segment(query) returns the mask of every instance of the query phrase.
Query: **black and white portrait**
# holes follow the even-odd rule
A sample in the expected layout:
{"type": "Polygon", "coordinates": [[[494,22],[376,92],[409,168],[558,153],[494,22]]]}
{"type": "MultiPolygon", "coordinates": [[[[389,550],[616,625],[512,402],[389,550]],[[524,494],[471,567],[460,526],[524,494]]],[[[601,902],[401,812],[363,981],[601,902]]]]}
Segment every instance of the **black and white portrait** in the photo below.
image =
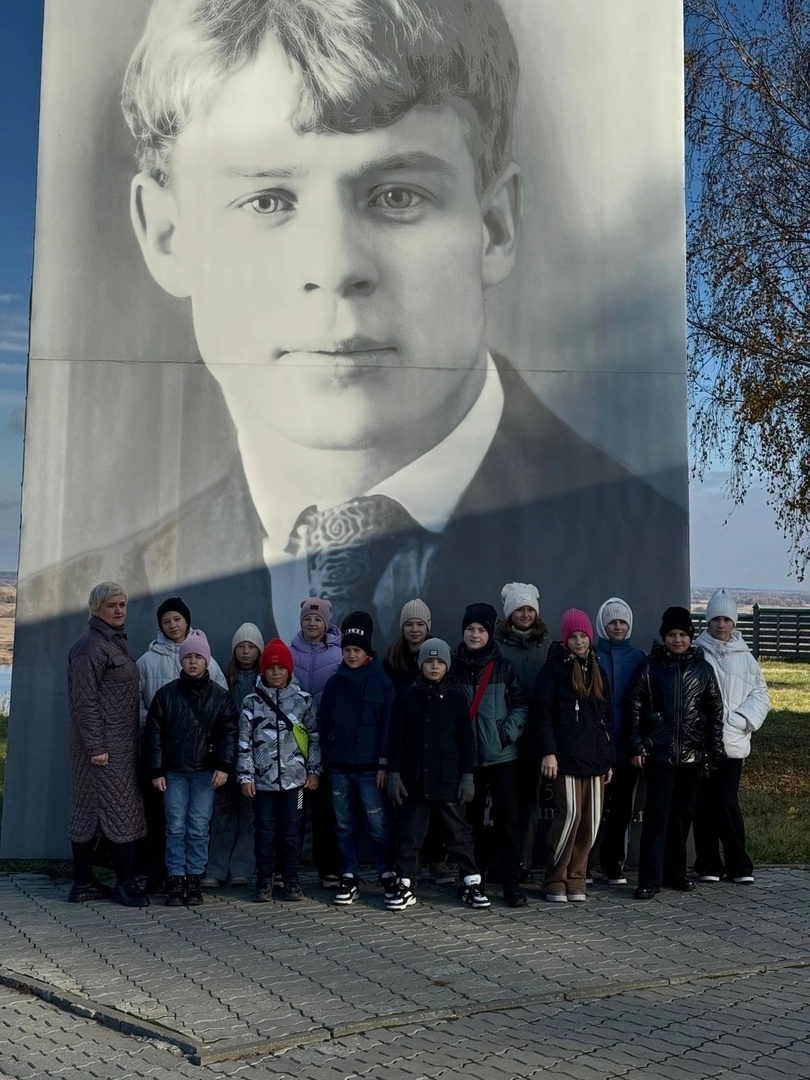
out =
{"type": "Polygon", "coordinates": [[[235,628],[247,620],[290,641],[305,595],[330,598],[336,619],[359,607],[374,617],[378,648],[397,635],[402,603],[419,595],[433,611],[433,631],[455,642],[467,603],[498,602],[505,582],[534,582],[552,632],[570,605],[594,611],[607,596],[623,595],[634,607],[640,642],[663,606],[686,600],[688,584],[680,3],[615,0],[608,6],[552,0],[289,0],[49,0],[46,8],[38,202],[13,712],[3,854],[58,855],[64,849],[64,656],[85,622],[87,590],[103,578],[123,582],[130,594],[129,634],[135,654],[147,643],[160,599],[181,594],[222,659],[235,628]],[[42,739],[34,761],[19,736],[35,715],[42,739]]]}

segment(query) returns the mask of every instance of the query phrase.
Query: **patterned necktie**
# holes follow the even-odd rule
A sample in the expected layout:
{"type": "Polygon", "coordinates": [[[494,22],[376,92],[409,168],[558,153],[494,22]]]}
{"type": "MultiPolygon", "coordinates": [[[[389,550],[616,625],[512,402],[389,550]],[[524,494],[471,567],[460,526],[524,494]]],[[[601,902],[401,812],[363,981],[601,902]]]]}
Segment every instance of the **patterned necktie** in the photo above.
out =
{"type": "Polygon", "coordinates": [[[429,564],[436,549],[436,537],[420,526],[398,502],[384,495],[360,496],[322,512],[314,505],[302,511],[293,528],[286,548],[288,554],[306,558],[311,594],[332,601],[334,622],[338,623],[354,609],[363,609],[373,614],[377,627],[387,636],[394,627],[402,604],[423,592],[429,564]]]}

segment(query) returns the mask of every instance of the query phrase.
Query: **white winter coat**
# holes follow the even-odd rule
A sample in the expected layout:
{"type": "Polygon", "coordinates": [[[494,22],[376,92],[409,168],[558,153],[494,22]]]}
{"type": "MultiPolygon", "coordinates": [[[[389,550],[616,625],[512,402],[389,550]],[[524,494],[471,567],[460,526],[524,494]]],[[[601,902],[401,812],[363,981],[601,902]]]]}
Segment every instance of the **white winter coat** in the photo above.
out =
{"type": "Polygon", "coordinates": [[[708,630],[704,630],[693,643],[702,647],[706,657],[715,672],[722,696],[724,710],[723,725],[723,737],[725,750],[728,758],[739,759],[746,758],[750,754],[751,734],[762,726],[770,707],[769,695],[761,669],[739,631],[733,631],[730,641],[722,642],[711,636],[708,630]]]}
{"type": "MultiPolygon", "coordinates": [[[[147,650],[137,661],[140,678],[140,694],[139,698],[140,724],[142,731],[145,724],[147,712],[158,689],[170,682],[179,678],[181,670],[178,656],[180,645],[169,640],[160,630],[156,639],[152,641],[147,650]]],[[[228,689],[225,677],[217,662],[212,658],[208,668],[211,679],[223,688],[228,689]]]]}

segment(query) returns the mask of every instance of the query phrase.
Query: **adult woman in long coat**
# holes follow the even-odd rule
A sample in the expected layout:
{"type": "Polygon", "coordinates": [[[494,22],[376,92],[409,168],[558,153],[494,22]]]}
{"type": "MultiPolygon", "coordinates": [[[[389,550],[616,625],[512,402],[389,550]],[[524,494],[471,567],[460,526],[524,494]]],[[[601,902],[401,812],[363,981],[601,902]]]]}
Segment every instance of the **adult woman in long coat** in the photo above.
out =
{"type": "Polygon", "coordinates": [[[137,665],[129,652],[124,631],[127,606],[127,593],[118,583],[107,581],[93,587],[89,599],[90,618],[88,630],[71,648],[68,663],[69,741],[71,764],[71,793],[68,830],[73,849],[74,881],[68,899],[73,902],[103,899],[111,894],[92,877],[93,852],[100,838],[106,838],[116,873],[116,883],[110,898],[126,906],[145,907],[150,901],[134,880],[134,841],[147,833],[137,771],[139,734],[139,677],[137,665]]]}

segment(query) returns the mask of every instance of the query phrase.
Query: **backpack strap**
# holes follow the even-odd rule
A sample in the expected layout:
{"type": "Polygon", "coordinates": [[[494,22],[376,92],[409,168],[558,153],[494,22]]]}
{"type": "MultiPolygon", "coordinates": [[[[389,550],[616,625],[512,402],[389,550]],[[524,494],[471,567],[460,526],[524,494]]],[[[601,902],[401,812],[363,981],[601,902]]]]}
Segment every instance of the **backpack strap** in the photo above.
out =
{"type": "Polygon", "coordinates": [[[473,698],[469,708],[470,720],[474,723],[487,687],[491,679],[495,665],[495,659],[488,661],[484,667],[473,698]]]}
{"type": "Polygon", "coordinates": [[[260,697],[269,707],[276,716],[285,726],[290,732],[293,728],[294,724],[284,712],[264,691],[261,687],[256,686],[255,691],[260,697]]]}

